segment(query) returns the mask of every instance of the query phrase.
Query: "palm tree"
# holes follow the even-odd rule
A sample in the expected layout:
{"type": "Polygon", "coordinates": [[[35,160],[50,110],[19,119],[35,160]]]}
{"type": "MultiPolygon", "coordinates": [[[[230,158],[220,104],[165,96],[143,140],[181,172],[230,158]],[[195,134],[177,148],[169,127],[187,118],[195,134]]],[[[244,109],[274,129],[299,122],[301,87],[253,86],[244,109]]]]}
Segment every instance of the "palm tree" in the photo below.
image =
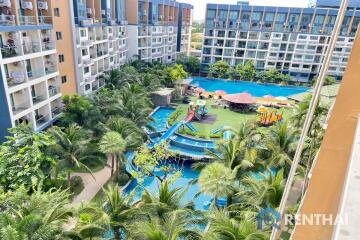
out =
{"type": "Polygon", "coordinates": [[[105,73],[104,79],[107,85],[110,89],[116,89],[116,87],[121,79],[121,75],[120,77],[121,72],[117,69],[111,69],[111,70],[105,73]]]}
{"type": "Polygon", "coordinates": [[[218,198],[226,196],[229,197],[234,191],[234,180],[236,172],[227,167],[223,164],[218,162],[214,162],[214,163],[207,165],[201,172],[198,179],[198,183],[200,186],[201,192],[209,194],[214,196],[214,200],[213,204],[216,206],[218,198]]]}
{"type": "Polygon", "coordinates": [[[218,240],[216,239],[227,240],[240,240],[255,239],[259,240],[263,239],[264,240],[269,239],[269,233],[260,231],[257,227],[257,223],[253,220],[249,220],[245,219],[239,221],[239,219],[231,218],[229,213],[224,210],[213,210],[209,213],[209,217],[210,225],[209,230],[204,234],[203,239],[218,240]]]}
{"type": "Polygon", "coordinates": [[[127,228],[131,223],[131,221],[136,220],[138,215],[138,210],[132,204],[134,195],[136,192],[134,191],[126,197],[123,194],[120,190],[118,186],[114,185],[110,185],[107,189],[104,190],[105,196],[105,203],[103,208],[109,219],[110,226],[114,233],[115,240],[121,240],[121,232],[124,232],[128,234],[127,228]]]}
{"type": "Polygon", "coordinates": [[[43,192],[39,186],[38,189],[33,189],[33,193],[29,196],[24,188],[17,189],[15,192],[9,192],[4,200],[1,201],[2,211],[0,214],[0,239],[7,239],[26,240],[31,239],[64,239],[65,233],[63,225],[67,223],[72,215],[72,209],[68,207],[70,195],[67,191],[57,190],[52,189],[47,192],[43,192]]]}
{"type": "Polygon", "coordinates": [[[160,240],[167,240],[190,239],[200,239],[200,233],[195,229],[191,229],[189,226],[194,223],[193,216],[189,211],[181,209],[165,214],[163,219],[156,218],[152,218],[148,221],[144,221],[136,222],[131,228],[130,235],[135,239],[160,240]]]}
{"type": "MultiPolygon", "coordinates": [[[[105,134],[102,138],[99,143],[99,148],[102,153],[106,154],[111,156],[112,163],[111,164],[111,177],[113,174],[115,161],[118,162],[118,161],[123,158],[119,157],[119,156],[123,154],[126,148],[126,142],[118,132],[110,131],[105,134]]],[[[117,166],[119,166],[119,163],[117,163],[117,166]]]]}
{"type": "Polygon", "coordinates": [[[52,147],[55,153],[58,157],[59,161],[57,165],[57,169],[64,165],[67,167],[67,179],[69,187],[72,168],[76,167],[86,169],[90,174],[92,170],[82,162],[89,159],[98,160],[97,155],[93,155],[88,145],[90,141],[89,135],[91,134],[90,132],[85,130],[81,127],[76,124],[72,124],[65,128],[53,127],[50,131],[50,133],[55,140],[56,143],[52,147]]]}
{"type": "Polygon", "coordinates": [[[290,167],[293,155],[296,148],[297,140],[297,130],[290,126],[289,126],[287,122],[283,122],[276,125],[271,128],[269,133],[266,139],[266,145],[270,153],[270,165],[276,167],[285,167],[286,173],[287,173],[290,167]]]}

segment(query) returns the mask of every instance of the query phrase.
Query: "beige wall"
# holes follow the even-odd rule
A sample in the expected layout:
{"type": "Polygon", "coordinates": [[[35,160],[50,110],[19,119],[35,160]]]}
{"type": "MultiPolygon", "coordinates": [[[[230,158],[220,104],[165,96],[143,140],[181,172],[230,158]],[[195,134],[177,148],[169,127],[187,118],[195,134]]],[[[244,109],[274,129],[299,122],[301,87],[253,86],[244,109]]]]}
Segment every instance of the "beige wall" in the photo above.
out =
{"type": "Polygon", "coordinates": [[[54,35],[58,31],[62,33],[62,40],[57,41],[55,35],[54,38],[56,42],[56,47],[58,55],[60,54],[64,54],[65,62],[59,63],[59,67],[60,77],[66,75],[67,79],[67,82],[61,85],[61,90],[64,95],[71,95],[77,93],[76,82],[76,74],[75,69],[77,66],[73,56],[73,41],[76,41],[71,29],[73,18],[71,15],[69,1],[61,0],[62,1],[55,0],[51,0],[51,11],[53,15],[53,8],[59,8],[60,13],[60,17],[53,17],[54,35]]]}
{"type": "MultiPolygon", "coordinates": [[[[341,85],[334,109],[331,116],[312,176],[300,213],[303,214],[312,214],[316,213],[336,215],[338,213],[341,196],[343,192],[345,176],[347,172],[358,116],[360,112],[360,94],[357,93],[360,88],[360,83],[359,79],[360,73],[360,36],[358,33],[354,44],[349,62],[341,85]]],[[[323,240],[331,239],[334,230],[334,226],[314,226],[307,225],[296,227],[293,239],[304,240],[309,240],[316,239],[323,240]]]]}
{"type": "Polygon", "coordinates": [[[129,24],[138,24],[138,0],[126,0],[126,18],[129,24]]]}

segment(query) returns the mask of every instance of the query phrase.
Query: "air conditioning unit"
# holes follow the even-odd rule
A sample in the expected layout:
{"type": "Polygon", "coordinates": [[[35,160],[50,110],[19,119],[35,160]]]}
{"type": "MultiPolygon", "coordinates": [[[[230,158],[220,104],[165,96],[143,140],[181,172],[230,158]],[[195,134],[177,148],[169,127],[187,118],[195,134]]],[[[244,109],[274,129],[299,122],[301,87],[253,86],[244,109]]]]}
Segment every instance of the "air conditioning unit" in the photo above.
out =
{"type": "Polygon", "coordinates": [[[22,1],[21,4],[22,8],[26,10],[26,9],[29,10],[33,10],[33,6],[32,2],[26,1],[22,1]]]}
{"type": "Polygon", "coordinates": [[[169,20],[173,20],[173,16],[169,16],[169,20]]]}
{"type": "Polygon", "coordinates": [[[143,10],[143,15],[146,16],[147,16],[147,10],[143,10]]]}
{"type": "Polygon", "coordinates": [[[87,12],[88,14],[92,14],[92,9],[91,8],[87,8],[87,12]]]}
{"type": "Polygon", "coordinates": [[[46,2],[39,1],[38,4],[38,9],[43,10],[48,10],[48,3],[46,2]]]}
{"type": "Polygon", "coordinates": [[[101,13],[104,17],[106,15],[106,11],[105,10],[101,10],[101,13]]]}
{"type": "Polygon", "coordinates": [[[81,27],[88,26],[93,24],[93,19],[84,19],[86,20],[82,20],[81,19],[80,24],[81,27]]]}
{"type": "Polygon", "coordinates": [[[11,8],[11,0],[0,0],[0,7],[6,7],[11,8]]]}
{"type": "Polygon", "coordinates": [[[162,19],[165,17],[163,15],[159,15],[159,19],[163,20],[162,19]]]}

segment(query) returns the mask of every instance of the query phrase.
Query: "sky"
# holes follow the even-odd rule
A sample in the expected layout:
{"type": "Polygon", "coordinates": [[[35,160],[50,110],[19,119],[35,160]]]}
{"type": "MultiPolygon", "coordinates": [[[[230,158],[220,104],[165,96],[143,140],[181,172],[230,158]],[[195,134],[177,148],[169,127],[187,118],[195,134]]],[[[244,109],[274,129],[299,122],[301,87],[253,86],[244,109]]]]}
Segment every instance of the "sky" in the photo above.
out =
{"type": "MultiPolygon", "coordinates": [[[[192,4],[194,7],[194,20],[203,20],[205,17],[205,13],[206,5],[207,3],[226,4],[236,4],[238,0],[179,0],[179,2],[182,2],[192,4]]],[[[250,1],[252,5],[273,6],[283,6],[302,7],[306,7],[308,2],[308,0],[250,0],[250,1]]]]}

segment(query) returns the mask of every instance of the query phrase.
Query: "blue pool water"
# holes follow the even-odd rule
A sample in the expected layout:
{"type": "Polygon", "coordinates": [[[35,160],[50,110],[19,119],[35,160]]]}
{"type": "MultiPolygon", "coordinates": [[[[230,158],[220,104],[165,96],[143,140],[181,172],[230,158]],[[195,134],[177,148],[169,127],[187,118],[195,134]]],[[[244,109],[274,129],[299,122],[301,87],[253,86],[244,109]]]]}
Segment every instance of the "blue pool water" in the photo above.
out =
{"type": "Polygon", "coordinates": [[[174,108],[166,107],[159,107],[154,113],[150,115],[150,116],[155,120],[149,124],[150,126],[154,127],[156,132],[160,132],[166,130],[167,126],[167,121],[170,116],[175,110],[174,108]]]}
{"type": "Polygon", "coordinates": [[[188,145],[205,148],[215,148],[216,146],[215,142],[211,141],[207,141],[199,139],[194,139],[179,135],[173,135],[170,139],[174,141],[188,145]]]}
{"type": "Polygon", "coordinates": [[[200,77],[193,77],[192,84],[195,84],[209,92],[214,92],[217,90],[223,90],[229,94],[239,93],[243,92],[247,92],[256,97],[261,97],[265,95],[271,95],[276,97],[279,96],[288,96],[300,93],[305,92],[310,89],[305,87],[285,86],[281,86],[273,84],[259,84],[252,82],[236,81],[232,81],[220,79],[215,79],[200,77]]]}
{"type": "MultiPolygon", "coordinates": [[[[191,169],[191,163],[187,161],[182,163],[169,163],[170,166],[178,171],[179,169],[183,174],[169,187],[172,189],[179,187],[183,189],[189,186],[189,187],[180,204],[186,204],[193,200],[196,210],[206,210],[206,207],[204,205],[212,199],[212,197],[204,194],[200,194],[196,199],[193,199],[196,194],[200,191],[200,187],[196,184],[190,185],[189,182],[193,180],[198,178],[200,172],[191,169]]],[[[146,177],[144,181],[144,185],[147,190],[148,191],[156,196],[158,195],[158,187],[159,181],[153,177],[146,177]]],[[[133,191],[138,184],[136,180],[133,180],[128,186],[125,190],[125,193],[128,194],[133,191]]],[[[134,198],[135,201],[140,199],[142,194],[143,189],[139,186],[136,191],[136,195],[134,198]]],[[[161,175],[161,171],[155,171],[160,175],[161,175]]]]}

